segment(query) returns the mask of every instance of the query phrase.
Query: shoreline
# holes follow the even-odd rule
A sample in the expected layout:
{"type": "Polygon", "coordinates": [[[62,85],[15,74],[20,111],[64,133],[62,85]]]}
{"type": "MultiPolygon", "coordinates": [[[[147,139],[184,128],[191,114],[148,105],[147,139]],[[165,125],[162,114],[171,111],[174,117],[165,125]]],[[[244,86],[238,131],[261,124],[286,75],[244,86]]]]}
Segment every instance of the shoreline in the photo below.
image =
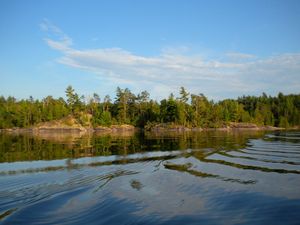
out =
{"type": "Polygon", "coordinates": [[[31,128],[12,128],[0,129],[0,133],[21,133],[19,134],[26,133],[113,133],[132,132],[136,132],[141,131],[158,133],[173,132],[197,132],[218,131],[222,131],[226,132],[235,131],[267,131],[290,130],[299,130],[299,127],[293,128],[284,128],[268,126],[244,127],[232,127],[210,128],[203,128],[197,127],[191,128],[179,126],[180,127],[156,127],[149,130],[132,126],[125,125],[127,126],[125,127],[122,125],[114,125],[110,127],[98,127],[94,128],[76,127],[47,127],[35,128],[37,127],[31,128]]]}

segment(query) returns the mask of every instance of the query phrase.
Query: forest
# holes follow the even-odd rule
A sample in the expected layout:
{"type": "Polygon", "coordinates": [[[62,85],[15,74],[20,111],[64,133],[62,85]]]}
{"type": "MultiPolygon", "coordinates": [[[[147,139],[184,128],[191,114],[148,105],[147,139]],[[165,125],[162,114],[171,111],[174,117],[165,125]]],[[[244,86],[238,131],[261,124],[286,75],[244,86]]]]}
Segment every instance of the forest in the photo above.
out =
{"type": "Polygon", "coordinates": [[[41,100],[31,98],[19,100],[13,97],[0,97],[0,128],[13,128],[17,127],[24,128],[31,127],[37,124],[44,122],[61,119],[67,116],[73,116],[82,126],[110,126],[114,124],[129,124],[139,127],[144,127],[162,123],[181,125],[187,127],[216,128],[225,126],[230,122],[239,122],[252,123],[262,126],[273,126],[286,128],[300,126],[300,94],[293,94],[285,95],[279,92],[277,96],[268,96],[265,92],[260,96],[243,96],[236,99],[227,99],[216,102],[210,100],[203,94],[191,94],[183,87],[181,87],[177,98],[171,93],[168,98],[160,100],[160,102],[150,99],[150,94],[146,91],[136,94],[132,93],[128,88],[123,89],[119,87],[116,90],[116,96],[113,101],[108,94],[102,98],[95,93],[90,97],[81,96],[74,90],[72,86],[68,86],[65,91],[66,95],[65,98],[61,97],[57,99],[49,96],[41,100]]]}

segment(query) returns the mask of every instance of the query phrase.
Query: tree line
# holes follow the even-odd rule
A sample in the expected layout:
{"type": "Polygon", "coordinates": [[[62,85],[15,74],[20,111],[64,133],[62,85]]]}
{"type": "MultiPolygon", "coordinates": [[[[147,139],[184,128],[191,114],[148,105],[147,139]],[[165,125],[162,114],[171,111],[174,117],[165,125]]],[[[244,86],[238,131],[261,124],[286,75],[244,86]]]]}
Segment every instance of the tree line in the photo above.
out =
{"type": "Polygon", "coordinates": [[[268,96],[264,93],[260,96],[243,96],[236,99],[228,99],[216,102],[209,100],[204,94],[191,94],[183,87],[181,87],[177,98],[171,93],[169,97],[162,100],[160,102],[150,99],[150,94],[146,91],[136,94],[132,93],[128,88],[123,89],[119,87],[116,90],[116,96],[113,101],[108,94],[101,99],[99,95],[95,93],[90,97],[80,96],[75,91],[72,86],[68,86],[65,91],[66,95],[66,100],[61,97],[57,99],[49,96],[41,100],[31,98],[19,100],[13,97],[0,97],[0,128],[29,127],[40,123],[54,120],[58,120],[70,115],[83,125],[98,126],[109,126],[113,124],[130,124],[139,127],[149,126],[160,123],[167,123],[189,127],[215,128],[224,126],[230,122],[241,122],[254,123],[258,125],[267,125],[287,128],[300,125],[300,94],[295,94],[285,95],[281,93],[274,97],[268,96]]]}

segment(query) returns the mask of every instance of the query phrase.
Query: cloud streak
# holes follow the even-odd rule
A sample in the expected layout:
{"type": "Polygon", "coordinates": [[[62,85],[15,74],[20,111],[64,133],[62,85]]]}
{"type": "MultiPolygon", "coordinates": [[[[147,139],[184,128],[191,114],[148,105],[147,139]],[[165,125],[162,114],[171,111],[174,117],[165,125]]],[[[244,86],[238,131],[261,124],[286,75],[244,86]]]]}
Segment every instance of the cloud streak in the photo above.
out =
{"type": "Polygon", "coordinates": [[[288,53],[262,58],[253,55],[235,52],[226,53],[219,59],[206,59],[199,55],[190,54],[186,48],[184,52],[175,50],[163,51],[159,56],[148,57],[137,55],[123,49],[119,48],[85,49],[83,50],[74,48],[72,39],[60,29],[52,24],[46,19],[40,24],[40,28],[53,36],[44,39],[49,47],[60,52],[63,55],[56,61],[67,66],[96,74],[99,78],[108,80],[110,86],[126,86],[130,85],[136,91],[146,89],[150,91],[155,90],[155,97],[160,98],[165,97],[170,91],[177,92],[180,86],[184,86],[194,93],[203,93],[216,99],[228,97],[234,97],[244,94],[259,94],[263,92],[274,94],[280,91],[285,93],[296,92],[300,89],[300,53],[288,53]]]}

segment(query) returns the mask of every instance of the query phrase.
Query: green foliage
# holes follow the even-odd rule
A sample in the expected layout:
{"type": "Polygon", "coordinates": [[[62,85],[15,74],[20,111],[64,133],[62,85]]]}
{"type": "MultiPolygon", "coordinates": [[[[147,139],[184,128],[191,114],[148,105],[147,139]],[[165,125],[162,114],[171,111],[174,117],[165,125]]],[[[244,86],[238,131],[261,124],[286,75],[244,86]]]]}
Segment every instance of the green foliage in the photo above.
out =
{"type": "Polygon", "coordinates": [[[106,126],[110,126],[112,125],[112,121],[110,112],[106,111],[104,111],[101,116],[100,121],[100,125],[106,126]]]}
{"type": "Polygon", "coordinates": [[[289,127],[289,123],[286,117],[281,116],[279,122],[279,127],[288,128],[289,127]]]}
{"type": "Polygon", "coordinates": [[[198,127],[209,127],[210,117],[210,112],[213,104],[208,101],[206,97],[202,94],[198,95],[191,95],[191,105],[193,112],[192,121],[191,121],[193,126],[198,127]]]}
{"type": "Polygon", "coordinates": [[[184,87],[181,87],[180,90],[180,95],[181,95],[179,99],[181,102],[186,103],[187,103],[188,99],[189,101],[189,97],[190,93],[187,92],[184,87]]]}
{"type": "Polygon", "coordinates": [[[78,115],[78,114],[81,110],[82,103],[78,95],[72,87],[71,85],[69,86],[68,86],[65,92],[66,94],[68,106],[70,110],[71,110],[74,115],[78,115]]]}
{"type": "Polygon", "coordinates": [[[116,94],[116,99],[115,103],[117,106],[118,110],[117,115],[118,113],[118,119],[120,123],[130,123],[130,119],[128,116],[129,113],[134,114],[133,107],[129,107],[135,104],[135,100],[136,98],[135,96],[128,88],[124,89],[124,90],[119,87],[117,87],[116,94]]]}
{"type": "Polygon", "coordinates": [[[161,101],[160,110],[160,114],[161,122],[167,122],[165,123],[172,122],[177,122],[179,117],[178,109],[178,105],[174,98],[173,94],[171,94],[168,100],[165,99],[161,101]]]}
{"type": "Polygon", "coordinates": [[[117,88],[115,101],[112,103],[110,96],[106,95],[101,103],[101,97],[95,93],[90,98],[80,97],[70,85],[66,90],[66,101],[62,98],[55,99],[51,95],[41,100],[35,100],[31,97],[27,99],[18,100],[13,97],[0,97],[0,128],[29,127],[42,122],[61,119],[71,114],[78,122],[85,126],[109,126],[113,124],[122,124],[126,123],[141,127],[151,127],[158,123],[171,123],[175,125],[180,125],[188,127],[220,127],[224,126],[230,122],[251,122],[260,125],[264,125],[277,126],[286,128],[300,125],[300,95],[284,95],[280,93],[275,97],[268,96],[264,93],[260,97],[250,96],[245,96],[241,97],[236,100],[228,99],[217,102],[210,101],[202,94],[197,95],[188,93],[185,88],[181,86],[178,99],[172,94],[166,99],[162,99],[159,103],[150,99],[150,95],[147,91],[143,91],[136,95],[131,92],[128,88],[125,89],[117,88]]]}

